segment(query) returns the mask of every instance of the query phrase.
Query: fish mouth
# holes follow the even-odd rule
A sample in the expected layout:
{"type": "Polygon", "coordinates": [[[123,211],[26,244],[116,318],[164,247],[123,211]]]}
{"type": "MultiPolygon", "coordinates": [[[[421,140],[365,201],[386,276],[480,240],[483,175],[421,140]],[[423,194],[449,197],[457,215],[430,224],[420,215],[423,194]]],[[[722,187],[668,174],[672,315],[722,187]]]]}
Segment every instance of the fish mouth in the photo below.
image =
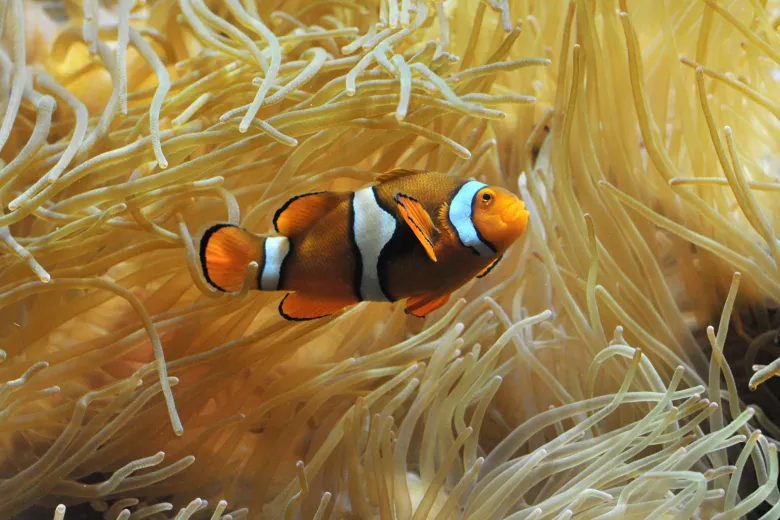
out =
{"type": "Polygon", "coordinates": [[[502,219],[505,224],[509,226],[520,226],[525,227],[529,217],[529,213],[525,208],[523,201],[518,201],[507,208],[507,210],[503,212],[502,219]]]}

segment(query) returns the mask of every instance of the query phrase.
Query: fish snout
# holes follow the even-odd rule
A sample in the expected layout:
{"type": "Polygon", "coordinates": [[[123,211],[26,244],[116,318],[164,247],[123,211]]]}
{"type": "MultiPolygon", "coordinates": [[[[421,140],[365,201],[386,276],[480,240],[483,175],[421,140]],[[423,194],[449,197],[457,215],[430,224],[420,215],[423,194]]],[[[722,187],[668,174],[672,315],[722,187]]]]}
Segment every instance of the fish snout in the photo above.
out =
{"type": "Polygon", "coordinates": [[[503,213],[502,219],[506,225],[517,229],[522,234],[524,231],[528,221],[529,213],[525,208],[524,202],[518,199],[509,205],[503,213]]]}

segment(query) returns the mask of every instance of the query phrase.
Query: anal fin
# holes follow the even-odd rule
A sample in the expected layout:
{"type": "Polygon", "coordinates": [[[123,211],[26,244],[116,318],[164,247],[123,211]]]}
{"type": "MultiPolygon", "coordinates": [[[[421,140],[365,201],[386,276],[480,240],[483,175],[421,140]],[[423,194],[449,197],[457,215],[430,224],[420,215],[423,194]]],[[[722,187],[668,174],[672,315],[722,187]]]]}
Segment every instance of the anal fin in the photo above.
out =
{"type": "Polygon", "coordinates": [[[348,195],[342,192],[326,192],[315,192],[299,195],[290,199],[278,209],[273,218],[273,223],[277,232],[288,237],[295,236],[308,228],[338,206],[341,202],[347,199],[348,195]]]}
{"type": "Polygon", "coordinates": [[[432,261],[437,262],[437,258],[434,249],[434,233],[437,231],[429,214],[419,202],[410,196],[403,194],[397,194],[395,198],[396,203],[399,213],[415,235],[425,250],[428,256],[432,261]]]}
{"type": "Polygon", "coordinates": [[[281,316],[290,321],[305,321],[323,318],[335,313],[348,306],[357,303],[356,298],[327,298],[299,293],[288,293],[282,300],[279,305],[279,311],[281,316]]]}
{"type": "Polygon", "coordinates": [[[494,268],[499,262],[502,259],[503,255],[500,255],[476,276],[477,278],[481,278],[485,277],[488,273],[494,269],[494,268]]]}
{"type": "Polygon", "coordinates": [[[411,314],[417,317],[423,317],[445,305],[449,300],[451,293],[447,293],[443,295],[425,295],[408,298],[405,310],[406,314],[411,314]]]}

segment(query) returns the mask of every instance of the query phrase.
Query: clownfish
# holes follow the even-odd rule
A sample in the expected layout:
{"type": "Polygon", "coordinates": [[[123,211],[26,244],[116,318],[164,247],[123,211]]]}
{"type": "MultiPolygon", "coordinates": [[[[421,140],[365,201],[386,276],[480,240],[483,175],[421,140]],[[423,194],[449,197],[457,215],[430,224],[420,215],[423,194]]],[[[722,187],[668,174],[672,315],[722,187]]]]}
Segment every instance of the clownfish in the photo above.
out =
{"type": "Polygon", "coordinates": [[[243,287],[249,262],[256,261],[259,267],[257,278],[249,289],[288,292],[279,305],[280,316],[295,321],[323,318],[360,301],[391,302],[407,299],[405,312],[421,318],[447,303],[451,293],[475,277],[483,277],[496,265],[510,246],[525,233],[529,215],[522,200],[507,190],[472,180],[464,180],[441,173],[396,168],[377,177],[375,183],[356,191],[323,191],[302,194],[291,198],[276,211],[272,222],[278,236],[261,237],[235,225],[220,223],[207,228],[200,242],[200,261],[205,279],[217,290],[235,292],[243,287]]]}

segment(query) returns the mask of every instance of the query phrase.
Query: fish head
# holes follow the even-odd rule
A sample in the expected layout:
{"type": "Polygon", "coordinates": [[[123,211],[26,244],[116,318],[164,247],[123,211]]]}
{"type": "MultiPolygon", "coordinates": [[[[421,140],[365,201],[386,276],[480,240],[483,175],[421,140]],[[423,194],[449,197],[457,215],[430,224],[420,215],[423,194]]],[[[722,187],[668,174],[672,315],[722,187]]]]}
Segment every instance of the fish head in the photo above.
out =
{"type": "Polygon", "coordinates": [[[510,191],[500,187],[488,186],[478,191],[475,196],[472,209],[472,217],[474,225],[478,232],[501,252],[505,251],[519,238],[524,234],[527,226],[529,215],[522,200],[510,191]]]}

